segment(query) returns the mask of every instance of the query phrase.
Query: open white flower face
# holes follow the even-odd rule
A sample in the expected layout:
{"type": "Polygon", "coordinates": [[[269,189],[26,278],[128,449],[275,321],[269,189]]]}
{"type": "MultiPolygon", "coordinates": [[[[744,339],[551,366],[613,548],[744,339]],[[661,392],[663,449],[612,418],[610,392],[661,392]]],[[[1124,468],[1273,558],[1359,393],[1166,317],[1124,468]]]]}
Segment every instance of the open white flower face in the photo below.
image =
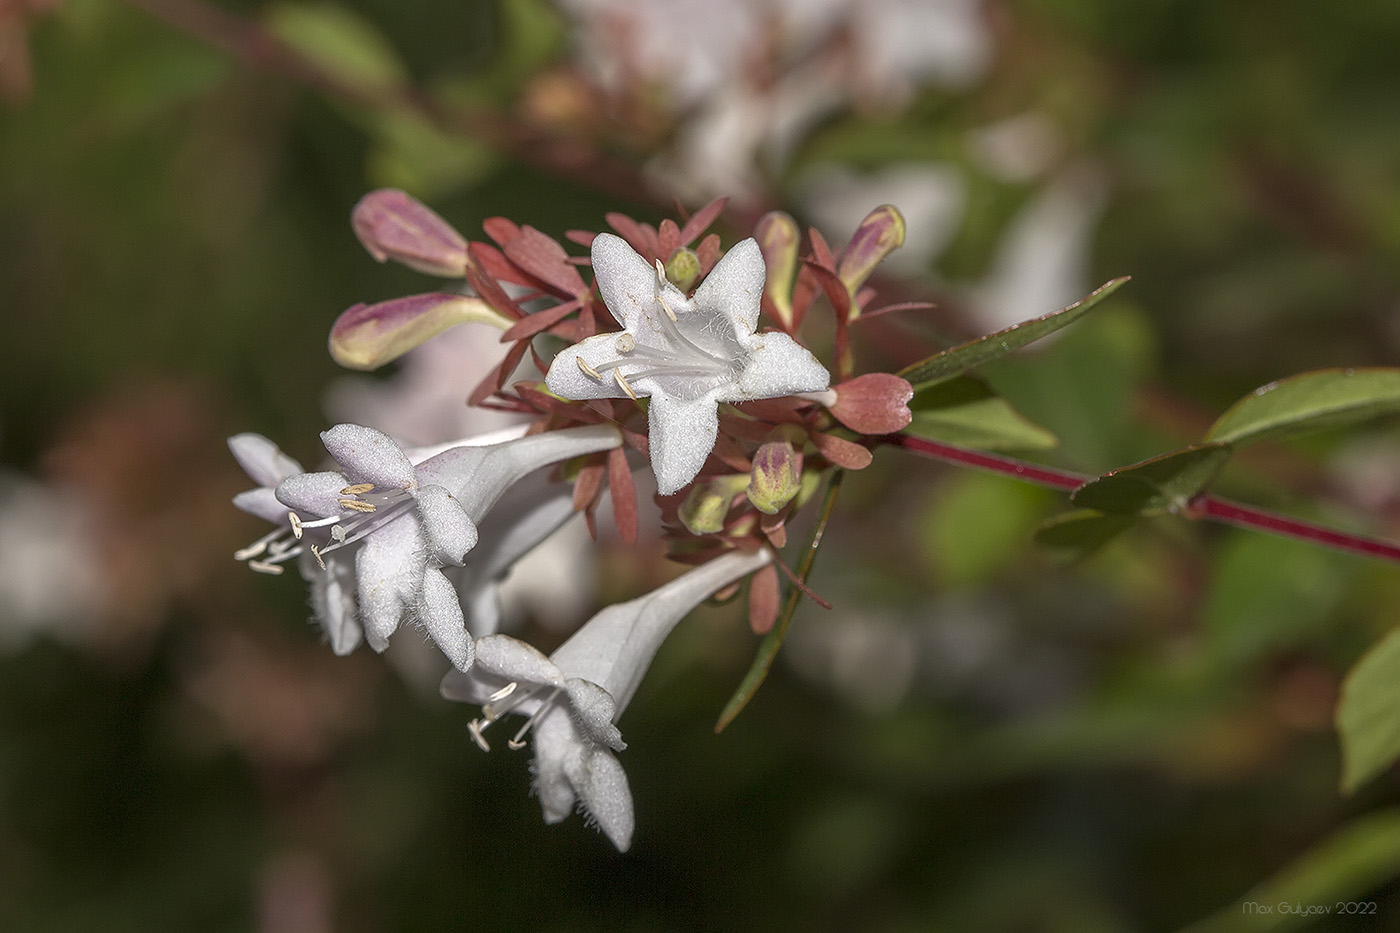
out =
{"type": "Polygon", "coordinates": [[[552,392],[567,399],[649,397],[648,424],[651,459],[660,494],[672,494],[696,477],[715,443],[718,431],[718,405],[827,389],[831,377],[811,353],[785,333],[756,333],[766,271],[761,251],[752,237],[731,247],[690,299],[666,279],[662,266],[652,267],[621,238],[604,232],[592,241],[592,262],[600,294],[624,332],[596,335],[560,352],[551,365],[545,381],[552,392]]]}

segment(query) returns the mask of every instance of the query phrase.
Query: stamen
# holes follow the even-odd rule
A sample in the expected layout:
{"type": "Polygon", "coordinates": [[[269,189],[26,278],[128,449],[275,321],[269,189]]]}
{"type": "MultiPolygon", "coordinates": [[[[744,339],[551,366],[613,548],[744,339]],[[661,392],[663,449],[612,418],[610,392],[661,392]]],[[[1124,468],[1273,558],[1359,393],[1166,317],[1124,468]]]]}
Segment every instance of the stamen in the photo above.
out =
{"type": "Polygon", "coordinates": [[[372,503],[346,498],[341,498],[337,500],[339,505],[343,508],[354,511],[367,513],[377,511],[377,506],[372,503]]]}
{"type": "Polygon", "coordinates": [[[507,744],[511,750],[519,750],[525,747],[524,737],[533,727],[543,714],[551,708],[555,699],[563,688],[556,687],[527,720],[507,744]]]}
{"type": "Polygon", "coordinates": [[[670,307],[663,292],[658,291],[657,298],[662,308],[665,313],[673,323],[678,320],[677,315],[670,307]]]}
{"type": "Polygon", "coordinates": [[[272,575],[279,575],[283,573],[284,569],[280,564],[270,563],[251,559],[248,563],[248,567],[256,572],[272,575]]]}
{"type": "Polygon", "coordinates": [[[467,729],[475,744],[485,752],[490,752],[490,746],[483,734],[483,729],[490,724],[490,720],[485,721],[477,719],[468,723],[467,729]]]}
{"type": "Polygon", "coordinates": [[[350,496],[359,495],[372,490],[375,484],[371,483],[360,483],[347,486],[340,491],[341,495],[350,496]]]}
{"type": "Polygon", "coordinates": [[[512,681],[490,695],[488,698],[488,703],[495,703],[511,695],[518,687],[518,682],[512,681]]]}
{"type": "Polygon", "coordinates": [[[303,524],[299,516],[293,511],[288,511],[288,517],[294,538],[299,541],[303,536],[303,524]]]}
{"type": "Polygon", "coordinates": [[[613,375],[617,383],[632,400],[637,401],[639,397],[620,370],[614,369],[613,375]]]}
{"type": "Polygon", "coordinates": [[[326,570],[326,565],[322,557],[320,549],[314,544],[308,548],[322,570],[326,570]]]}
{"type": "Polygon", "coordinates": [[[343,544],[346,540],[347,534],[346,530],[341,524],[336,524],[331,527],[330,532],[333,539],[339,543],[343,544]]]}
{"type": "Polygon", "coordinates": [[[576,357],[576,361],[580,369],[586,374],[595,379],[601,380],[601,374],[589,364],[582,357],[576,357]]]}
{"type": "Polygon", "coordinates": [[[255,557],[264,552],[267,548],[267,544],[266,540],[260,540],[248,546],[234,552],[234,558],[238,561],[244,561],[255,557]]]}
{"type": "Polygon", "coordinates": [[[623,332],[617,338],[614,345],[617,352],[625,354],[632,352],[635,348],[635,338],[630,334],[623,332]]]}

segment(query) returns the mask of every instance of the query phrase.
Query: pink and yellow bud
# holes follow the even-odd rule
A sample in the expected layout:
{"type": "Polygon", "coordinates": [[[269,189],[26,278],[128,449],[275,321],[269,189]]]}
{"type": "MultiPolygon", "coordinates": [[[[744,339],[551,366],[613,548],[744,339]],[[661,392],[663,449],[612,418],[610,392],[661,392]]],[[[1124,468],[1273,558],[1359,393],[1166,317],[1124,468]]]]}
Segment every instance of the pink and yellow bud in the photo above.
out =
{"type": "Polygon", "coordinates": [[[767,514],[775,514],[794,499],[801,489],[803,460],[802,447],[805,436],[801,429],[791,425],[784,425],[775,429],[754,455],[746,494],[755,508],[767,514]]]}
{"type": "Polygon", "coordinates": [[[723,531],[726,518],[735,500],[744,493],[750,482],[750,476],[742,474],[732,474],[718,477],[695,485],[678,511],[678,516],[687,529],[694,535],[714,534],[723,531]]]}
{"type": "Polygon", "coordinates": [[[504,330],[512,322],[479,298],[445,293],[428,293],[399,298],[370,305],[358,304],[341,313],[332,327],[329,339],[330,354],[337,363],[350,369],[372,370],[398,357],[451,327],[466,322],[486,323],[504,330]]]}
{"type": "Polygon", "coordinates": [[[786,213],[775,211],[763,216],[756,225],[754,235],[762,253],[766,268],[765,295],[784,327],[790,328],[793,322],[792,291],[796,272],[800,233],[795,221],[786,213]]]}
{"type": "MultiPolygon", "coordinates": [[[[837,264],[837,274],[853,299],[879,263],[895,249],[904,244],[906,229],[904,219],[898,210],[890,205],[882,205],[871,212],[860,223],[837,264]]],[[[858,316],[859,311],[853,302],[851,309],[851,320],[858,316]]]]}

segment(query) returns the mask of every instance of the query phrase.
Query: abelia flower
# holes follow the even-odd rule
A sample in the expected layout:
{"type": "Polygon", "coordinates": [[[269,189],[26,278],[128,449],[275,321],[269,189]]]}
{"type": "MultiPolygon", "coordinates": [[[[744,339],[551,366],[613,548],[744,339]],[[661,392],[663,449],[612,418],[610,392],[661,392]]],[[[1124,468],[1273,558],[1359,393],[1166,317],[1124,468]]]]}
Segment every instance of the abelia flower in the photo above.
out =
{"type": "MultiPolygon", "coordinates": [[[[375,651],[384,651],[392,634],[409,618],[418,620],[445,655],[461,670],[471,666],[473,649],[455,584],[443,574],[444,567],[461,567],[478,538],[477,525],[504,491],[519,478],[549,463],[619,446],[621,433],[609,425],[585,426],[492,443],[453,446],[416,464],[389,436],[361,425],[341,424],[322,434],[322,441],[341,470],[287,475],[276,485],[275,498],[283,513],[275,517],[261,489],[244,494],[246,509],[280,522],[283,526],[236,554],[257,571],[280,573],[282,563],[296,556],[311,585],[316,613],[338,654],[354,650],[361,634],[375,651]]],[[[296,463],[283,463],[263,450],[253,461],[257,480],[266,484],[296,463]]],[[[245,450],[261,449],[244,441],[245,450]]]]}
{"type": "Polygon", "coordinates": [[[658,648],[677,624],[699,603],[727,585],[767,565],[772,559],[769,551],[735,552],[713,559],[644,596],[604,608],[548,657],[527,643],[505,635],[489,635],[476,641],[476,662],[469,672],[452,671],[443,681],[442,692],[446,699],[483,704],[483,716],[470,725],[472,736],[483,749],[489,750],[484,730],[509,712],[529,717],[508,745],[521,749],[525,734],[534,731],[534,786],[548,824],[560,822],[579,804],[621,852],[629,848],[634,827],[633,805],[626,777],[614,754],[626,748],[615,722],[632,698],[658,648]]]}
{"type": "Polygon", "coordinates": [[[624,331],[595,335],[558,353],[546,375],[546,384],[554,394],[573,400],[650,396],[648,411],[650,455],[660,494],[671,495],[697,476],[718,437],[718,403],[748,401],[827,389],[831,377],[813,355],[790,336],[776,332],[756,333],[766,271],[762,254],[753,238],[738,243],[719,261],[690,299],[669,282],[660,263],[654,269],[621,238],[604,232],[592,240],[592,262],[600,295],[624,331]]]}

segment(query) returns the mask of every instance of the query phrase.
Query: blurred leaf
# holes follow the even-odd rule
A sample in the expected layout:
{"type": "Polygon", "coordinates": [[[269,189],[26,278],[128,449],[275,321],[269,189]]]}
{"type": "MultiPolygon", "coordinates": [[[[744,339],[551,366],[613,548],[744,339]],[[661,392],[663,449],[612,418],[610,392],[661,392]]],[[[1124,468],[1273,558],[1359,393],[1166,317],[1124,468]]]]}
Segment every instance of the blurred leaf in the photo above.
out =
{"type": "Polygon", "coordinates": [[[935,569],[941,583],[957,586],[978,584],[991,577],[1029,543],[1031,533],[1051,494],[1037,487],[996,475],[965,471],[956,474],[939,490],[922,522],[920,540],[927,563],[935,569]]]}
{"type": "Polygon", "coordinates": [[[1359,899],[1400,872],[1400,810],[1391,808],[1351,821],[1233,904],[1188,929],[1193,933],[1240,930],[1285,930],[1316,921],[1322,916],[1333,916],[1340,925],[1358,919],[1368,903],[1359,899]],[[1351,903],[1357,910],[1357,915],[1348,915],[1337,909],[1351,903]]]}
{"type": "Polygon", "coordinates": [[[1207,433],[1205,440],[1232,443],[1254,442],[1265,438],[1291,435],[1359,421],[1378,415],[1400,411],[1400,369],[1390,368],[1348,369],[1323,370],[1301,374],[1264,386],[1237,402],[1220,417],[1207,433]]]}
{"type": "Polygon", "coordinates": [[[395,49],[373,23],[348,9],[329,3],[281,3],[272,7],[265,17],[269,31],[322,70],[348,85],[368,94],[395,92],[408,84],[408,72],[395,49]]]}
{"type": "Polygon", "coordinates": [[[467,136],[447,133],[415,114],[390,112],[382,115],[374,124],[379,143],[369,156],[369,175],[375,184],[407,190],[422,198],[440,197],[480,180],[497,165],[497,157],[489,148],[467,136]]]}
{"type": "Polygon", "coordinates": [[[967,375],[928,386],[916,393],[909,404],[914,417],[903,433],[947,443],[987,450],[1040,450],[1054,448],[1059,441],[1052,433],[1025,418],[981,380],[967,375]]]}
{"type": "Polygon", "coordinates": [[[1035,533],[1035,540],[1042,546],[1067,553],[1071,556],[1084,556],[1100,547],[1135,523],[1135,518],[1127,515],[1108,515],[1092,509],[1082,509],[1066,512],[1049,519],[1035,533]]]}
{"type": "Polygon", "coordinates": [[[1108,282],[1080,301],[1065,308],[949,349],[906,367],[897,374],[918,388],[944,380],[1004,355],[1069,325],[1120,288],[1130,278],[1122,277],[1108,282]]]}
{"type": "Polygon", "coordinates": [[[1229,458],[1232,449],[1222,443],[1191,447],[1110,472],[1076,490],[1070,497],[1075,506],[1115,514],[1146,514],[1177,511],[1209,485],[1229,458]]]}
{"type": "Polygon", "coordinates": [[[1400,655],[1400,629],[1396,629],[1373,646],[1352,669],[1345,680],[1336,715],[1336,722],[1341,742],[1343,761],[1342,790],[1350,793],[1392,765],[1400,755],[1400,655]]]}
{"type": "Polygon", "coordinates": [[[1202,625],[1212,657],[1228,671],[1279,650],[1287,650],[1325,631],[1334,605],[1346,594],[1356,563],[1347,556],[1324,550],[1308,543],[1255,534],[1232,535],[1216,561],[1215,571],[1202,613],[1202,625]]]}

